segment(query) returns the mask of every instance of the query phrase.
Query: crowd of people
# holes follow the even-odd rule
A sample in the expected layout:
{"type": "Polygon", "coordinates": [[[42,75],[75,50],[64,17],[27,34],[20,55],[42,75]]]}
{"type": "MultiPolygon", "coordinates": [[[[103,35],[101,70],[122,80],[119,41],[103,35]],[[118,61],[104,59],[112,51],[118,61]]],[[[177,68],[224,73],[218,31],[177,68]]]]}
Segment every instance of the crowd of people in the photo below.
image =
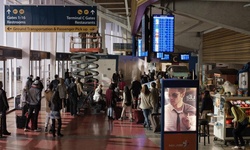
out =
{"type": "Polygon", "coordinates": [[[112,120],[118,116],[114,116],[114,114],[116,115],[120,115],[118,120],[122,121],[127,118],[126,115],[126,111],[128,111],[129,115],[128,119],[132,122],[134,121],[133,110],[134,109],[138,110],[142,110],[142,111],[144,118],[144,127],[145,127],[150,130],[151,129],[151,125],[149,117],[151,113],[158,113],[160,105],[160,91],[158,88],[159,81],[155,82],[154,80],[149,80],[145,81],[147,77],[143,81],[143,76],[146,76],[145,72],[142,76],[141,80],[140,80],[135,77],[132,82],[131,80],[131,85],[125,85],[124,81],[123,80],[123,75],[120,70],[119,73],[115,72],[112,77],[112,82],[106,92],[106,97],[107,113],[108,119],[112,120]],[[117,102],[119,100],[121,100],[120,106],[122,107],[121,113],[115,111],[119,111],[117,102]],[[148,85],[144,84],[145,82],[149,82],[152,81],[151,84],[151,89],[149,89],[148,85]]]}
{"type": "MultiPolygon", "coordinates": [[[[61,118],[61,112],[69,112],[73,116],[77,116],[79,112],[78,105],[79,101],[83,100],[84,91],[83,90],[83,86],[80,79],[75,79],[68,71],[65,74],[65,79],[61,78],[57,75],[55,75],[53,80],[47,83],[47,87],[44,91],[45,101],[45,108],[46,116],[44,128],[44,131],[52,133],[53,137],[62,137],[63,135],[61,132],[62,121],[61,118]],[[57,129],[55,126],[57,120],[57,129]],[[51,120],[52,124],[49,126],[51,120]]],[[[27,80],[22,92],[21,96],[22,116],[27,116],[24,131],[26,132],[30,130],[37,131],[35,132],[40,132],[42,128],[39,128],[37,124],[38,120],[39,112],[41,109],[42,93],[44,87],[38,76],[33,81],[33,75],[30,75],[27,80]],[[28,126],[31,120],[32,127],[28,126]]]]}

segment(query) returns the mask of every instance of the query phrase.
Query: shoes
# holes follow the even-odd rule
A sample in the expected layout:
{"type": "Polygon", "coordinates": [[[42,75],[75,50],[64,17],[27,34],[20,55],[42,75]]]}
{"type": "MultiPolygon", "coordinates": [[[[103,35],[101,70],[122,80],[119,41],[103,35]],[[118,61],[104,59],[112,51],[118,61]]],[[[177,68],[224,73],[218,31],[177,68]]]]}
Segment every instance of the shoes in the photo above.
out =
{"type": "Polygon", "coordinates": [[[11,135],[11,133],[7,131],[6,131],[1,134],[5,135],[11,135]]]}
{"type": "Polygon", "coordinates": [[[130,122],[133,122],[134,120],[135,119],[130,119],[130,122]]]}
{"type": "Polygon", "coordinates": [[[240,149],[242,147],[238,146],[234,146],[234,147],[231,148],[233,149],[240,149]]]}
{"type": "Polygon", "coordinates": [[[108,117],[109,120],[114,120],[114,118],[109,116],[108,117]]]}
{"type": "Polygon", "coordinates": [[[64,135],[60,133],[56,135],[59,137],[63,137],[64,135]]]}
{"type": "Polygon", "coordinates": [[[41,132],[41,129],[38,128],[33,131],[37,132],[41,132]]]}
{"type": "Polygon", "coordinates": [[[245,146],[243,146],[239,147],[243,150],[245,150],[245,146]]]}
{"type": "Polygon", "coordinates": [[[43,131],[48,132],[48,127],[45,127],[45,130],[43,131]]]}
{"type": "Polygon", "coordinates": [[[117,120],[122,121],[123,121],[123,118],[120,118],[117,120]]]}
{"type": "Polygon", "coordinates": [[[24,131],[27,132],[30,130],[28,128],[24,128],[24,131]]]}

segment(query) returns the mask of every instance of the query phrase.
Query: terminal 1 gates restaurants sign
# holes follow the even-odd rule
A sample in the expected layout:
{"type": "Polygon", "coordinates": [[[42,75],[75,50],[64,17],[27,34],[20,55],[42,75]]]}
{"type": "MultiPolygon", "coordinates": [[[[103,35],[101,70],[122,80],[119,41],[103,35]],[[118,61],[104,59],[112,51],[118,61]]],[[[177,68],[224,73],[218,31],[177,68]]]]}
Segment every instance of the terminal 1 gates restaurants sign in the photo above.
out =
{"type": "Polygon", "coordinates": [[[32,5],[5,5],[5,31],[8,32],[88,32],[86,33],[93,32],[97,32],[97,10],[96,6],[48,6],[38,5],[40,6],[32,5]]]}

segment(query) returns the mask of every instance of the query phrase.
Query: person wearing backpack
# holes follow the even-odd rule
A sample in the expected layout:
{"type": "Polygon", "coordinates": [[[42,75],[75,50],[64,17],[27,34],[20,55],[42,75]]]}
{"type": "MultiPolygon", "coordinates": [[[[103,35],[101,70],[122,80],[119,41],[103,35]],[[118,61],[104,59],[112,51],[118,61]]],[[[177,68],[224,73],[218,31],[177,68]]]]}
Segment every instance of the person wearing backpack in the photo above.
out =
{"type": "Polygon", "coordinates": [[[130,123],[131,122],[133,122],[132,113],[132,98],[131,93],[128,86],[124,86],[123,98],[122,107],[123,107],[121,115],[122,116],[118,119],[121,121],[123,120],[125,115],[125,112],[128,108],[129,114],[130,123]]]}

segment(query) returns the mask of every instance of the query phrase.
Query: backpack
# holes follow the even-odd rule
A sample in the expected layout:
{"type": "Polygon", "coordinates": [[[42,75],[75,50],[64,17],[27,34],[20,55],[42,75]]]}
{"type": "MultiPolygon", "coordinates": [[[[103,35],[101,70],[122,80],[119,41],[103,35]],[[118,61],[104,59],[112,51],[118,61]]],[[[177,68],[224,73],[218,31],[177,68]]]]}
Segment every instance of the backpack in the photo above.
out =
{"type": "Polygon", "coordinates": [[[59,80],[55,80],[57,79],[53,80],[52,80],[51,84],[53,85],[52,91],[53,90],[57,89],[58,83],[59,85],[59,80]]]}

